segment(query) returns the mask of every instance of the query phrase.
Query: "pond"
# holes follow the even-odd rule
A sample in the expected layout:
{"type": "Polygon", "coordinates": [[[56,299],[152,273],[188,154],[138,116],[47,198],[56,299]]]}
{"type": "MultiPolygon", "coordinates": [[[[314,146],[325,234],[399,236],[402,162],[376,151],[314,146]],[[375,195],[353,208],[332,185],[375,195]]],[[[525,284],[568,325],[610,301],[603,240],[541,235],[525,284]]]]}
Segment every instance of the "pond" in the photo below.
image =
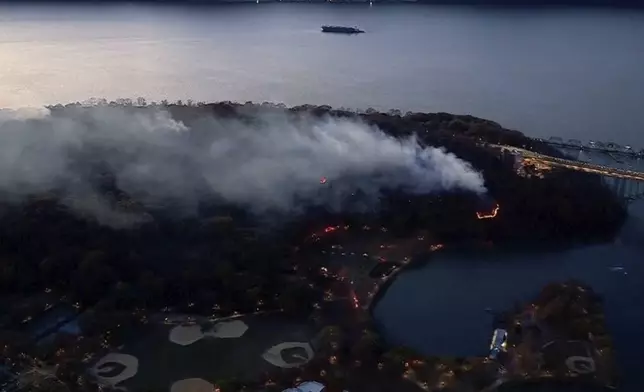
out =
{"type": "Polygon", "coordinates": [[[565,251],[513,253],[494,251],[479,253],[451,251],[441,254],[424,266],[401,273],[375,307],[374,315],[384,335],[390,343],[410,346],[427,355],[486,355],[491,337],[493,316],[484,310],[490,308],[499,311],[509,309],[517,302],[529,300],[548,282],[577,279],[589,284],[604,297],[607,325],[614,338],[619,364],[624,374],[624,391],[644,391],[644,379],[641,374],[640,348],[644,346],[641,332],[644,327],[644,313],[641,308],[644,301],[644,262],[644,245],[641,241],[644,230],[644,204],[631,206],[631,214],[621,234],[614,243],[570,249],[565,251]]]}

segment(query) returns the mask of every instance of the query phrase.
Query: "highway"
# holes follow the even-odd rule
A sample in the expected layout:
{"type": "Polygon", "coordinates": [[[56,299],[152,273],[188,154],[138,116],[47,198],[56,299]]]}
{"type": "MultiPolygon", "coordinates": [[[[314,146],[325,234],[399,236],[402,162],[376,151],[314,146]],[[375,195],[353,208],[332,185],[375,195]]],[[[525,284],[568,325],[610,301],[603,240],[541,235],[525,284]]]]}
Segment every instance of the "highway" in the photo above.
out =
{"type": "Polygon", "coordinates": [[[514,153],[546,165],[566,168],[567,169],[592,173],[613,177],[640,181],[644,181],[644,172],[617,168],[580,161],[571,160],[544,155],[520,148],[504,145],[488,144],[489,147],[496,148],[514,153]]]}

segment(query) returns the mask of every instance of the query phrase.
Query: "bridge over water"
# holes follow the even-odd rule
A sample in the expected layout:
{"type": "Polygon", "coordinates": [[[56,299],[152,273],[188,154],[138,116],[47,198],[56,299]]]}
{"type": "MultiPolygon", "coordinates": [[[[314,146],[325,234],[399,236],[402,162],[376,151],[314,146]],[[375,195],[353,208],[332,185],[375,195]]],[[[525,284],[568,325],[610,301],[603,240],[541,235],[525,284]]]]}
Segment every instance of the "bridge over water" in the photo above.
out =
{"type": "Polygon", "coordinates": [[[607,176],[603,176],[602,181],[617,195],[625,202],[632,202],[637,200],[644,199],[644,181],[632,180],[607,176]]]}
{"type": "Polygon", "coordinates": [[[583,143],[579,140],[573,139],[566,141],[559,137],[551,137],[548,139],[536,138],[533,140],[559,148],[572,149],[577,149],[581,151],[587,151],[600,152],[617,155],[627,156],[635,158],[644,158],[644,149],[636,150],[628,146],[624,146],[611,142],[606,143],[600,142],[595,142],[583,143]]]}
{"type": "Polygon", "coordinates": [[[598,174],[602,177],[602,181],[620,197],[626,202],[631,202],[637,200],[644,199],[644,172],[642,171],[618,168],[581,161],[569,159],[554,157],[511,146],[499,145],[488,145],[488,146],[513,153],[536,162],[550,166],[559,167],[577,171],[598,174]]]}

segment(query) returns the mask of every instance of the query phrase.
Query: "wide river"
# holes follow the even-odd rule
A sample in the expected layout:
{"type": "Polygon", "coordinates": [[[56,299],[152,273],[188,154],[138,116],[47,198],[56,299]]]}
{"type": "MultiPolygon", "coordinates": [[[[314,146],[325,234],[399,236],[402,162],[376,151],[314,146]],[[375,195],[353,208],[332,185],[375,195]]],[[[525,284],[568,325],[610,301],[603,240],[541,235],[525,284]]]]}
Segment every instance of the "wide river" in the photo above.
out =
{"type": "MultiPolygon", "coordinates": [[[[485,117],[532,135],[610,141],[644,148],[644,14],[631,11],[496,9],[404,5],[248,4],[207,8],[158,8],[135,6],[74,7],[70,6],[0,6],[0,107],[34,106],[84,100],[91,97],[202,100],[272,101],[290,104],[314,103],[344,107],[458,112],[485,117]],[[322,34],[318,28],[323,24],[357,25],[368,33],[356,36],[322,34]]],[[[554,279],[582,278],[606,296],[608,317],[626,379],[624,391],[644,391],[643,355],[644,349],[644,205],[633,205],[631,218],[616,243],[547,254],[443,255],[420,269],[401,274],[374,311],[387,336],[394,341],[411,345],[424,352],[465,355],[484,353],[489,339],[491,321],[484,308],[501,309],[534,294],[542,284],[554,279]],[[617,265],[625,267],[626,274],[608,270],[617,265]]]]}

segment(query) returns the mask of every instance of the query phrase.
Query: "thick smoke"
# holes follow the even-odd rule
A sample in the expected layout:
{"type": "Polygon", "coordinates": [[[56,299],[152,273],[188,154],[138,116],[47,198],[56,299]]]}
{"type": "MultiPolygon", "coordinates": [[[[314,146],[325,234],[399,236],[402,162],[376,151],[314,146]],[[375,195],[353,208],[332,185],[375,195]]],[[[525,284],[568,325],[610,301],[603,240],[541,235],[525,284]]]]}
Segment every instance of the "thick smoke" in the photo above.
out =
{"type": "Polygon", "coordinates": [[[110,223],[107,203],[91,178],[97,166],[112,174],[117,187],[135,199],[150,205],[172,202],[188,211],[205,195],[245,205],[256,211],[296,212],[304,205],[323,205],[331,209],[340,209],[347,198],[358,193],[375,202],[383,189],[404,188],[409,192],[424,193],[455,189],[484,193],[483,179],[469,164],[441,149],[421,147],[414,137],[403,140],[394,139],[375,128],[354,120],[328,118],[296,117],[275,113],[258,114],[249,121],[222,119],[205,116],[191,122],[189,127],[173,119],[168,112],[155,108],[75,107],[53,111],[0,111],[0,192],[6,197],[18,199],[30,194],[55,190],[78,196],[70,198],[72,207],[92,214],[104,223],[110,223]]]}

